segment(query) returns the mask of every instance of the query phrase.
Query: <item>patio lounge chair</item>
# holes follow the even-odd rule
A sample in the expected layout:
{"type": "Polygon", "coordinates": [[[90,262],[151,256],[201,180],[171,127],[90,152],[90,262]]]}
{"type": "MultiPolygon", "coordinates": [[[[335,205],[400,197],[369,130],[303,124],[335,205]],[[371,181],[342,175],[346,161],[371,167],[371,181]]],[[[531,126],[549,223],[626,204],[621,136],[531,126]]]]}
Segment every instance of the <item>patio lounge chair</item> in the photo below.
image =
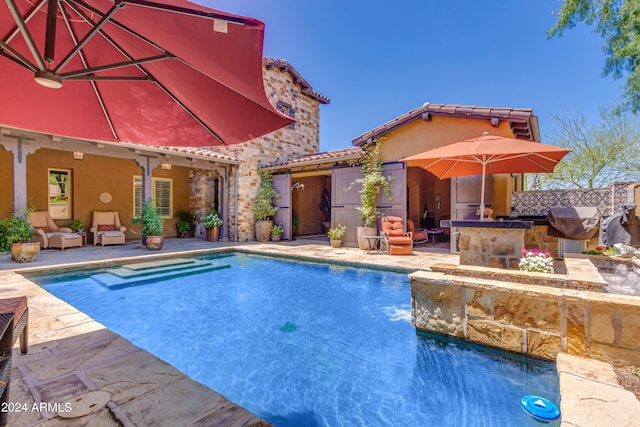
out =
{"type": "Polygon", "coordinates": [[[28,301],[26,296],[0,299],[0,314],[10,313],[14,314],[13,323],[13,337],[12,346],[20,338],[20,352],[25,355],[28,351],[28,313],[29,315],[28,301]]]}
{"type": "Polygon", "coordinates": [[[416,228],[414,223],[411,219],[407,219],[407,228],[409,232],[411,232],[412,236],[413,244],[416,245],[427,243],[429,239],[429,234],[427,233],[427,229],[423,228],[416,228]]]}
{"type": "Polygon", "coordinates": [[[403,227],[403,221],[401,217],[386,216],[381,218],[382,234],[388,255],[411,255],[413,246],[412,233],[410,232],[405,233],[403,227]]]}
{"type": "Polygon", "coordinates": [[[35,211],[30,213],[27,219],[29,223],[33,226],[36,231],[34,237],[37,242],[39,242],[42,249],[53,248],[58,248],[62,250],[71,247],[82,247],[82,236],[76,233],[73,233],[71,229],[66,227],[58,227],[52,219],[47,211],[35,211]]]}
{"type": "Polygon", "coordinates": [[[94,211],[93,213],[92,226],[90,230],[93,234],[93,243],[95,247],[98,244],[104,245],[121,244],[125,244],[125,235],[126,227],[121,226],[119,216],[117,211],[94,211]]]}

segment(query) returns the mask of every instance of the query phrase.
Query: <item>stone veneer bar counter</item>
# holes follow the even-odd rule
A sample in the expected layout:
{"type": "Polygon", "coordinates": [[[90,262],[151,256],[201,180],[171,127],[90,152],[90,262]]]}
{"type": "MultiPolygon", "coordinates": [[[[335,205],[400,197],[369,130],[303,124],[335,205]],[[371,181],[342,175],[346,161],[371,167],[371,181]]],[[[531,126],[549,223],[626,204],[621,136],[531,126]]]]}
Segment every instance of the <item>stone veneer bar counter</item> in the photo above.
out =
{"type": "Polygon", "coordinates": [[[459,247],[460,251],[460,264],[501,268],[510,268],[517,269],[521,255],[521,251],[525,246],[525,231],[533,227],[533,221],[503,220],[496,221],[462,220],[441,221],[443,227],[460,227],[459,247]]]}

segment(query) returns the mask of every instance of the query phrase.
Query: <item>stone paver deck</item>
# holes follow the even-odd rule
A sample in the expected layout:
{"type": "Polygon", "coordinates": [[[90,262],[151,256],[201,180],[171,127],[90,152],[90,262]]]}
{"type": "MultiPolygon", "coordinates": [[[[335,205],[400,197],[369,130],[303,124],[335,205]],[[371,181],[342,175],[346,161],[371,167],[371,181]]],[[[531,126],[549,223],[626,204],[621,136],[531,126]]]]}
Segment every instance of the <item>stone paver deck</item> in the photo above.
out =
{"type": "MultiPolygon", "coordinates": [[[[356,248],[331,248],[328,243],[302,240],[275,244],[250,244],[210,243],[197,239],[169,239],[161,252],[149,252],[134,241],[124,246],[74,248],[65,251],[49,250],[43,252],[35,262],[27,266],[13,263],[6,257],[0,259],[0,298],[22,295],[28,296],[30,309],[29,330],[29,354],[21,355],[14,349],[10,399],[9,425],[22,426],[206,426],[257,426],[269,424],[215,392],[187,377],[171,366],[119,336],[63,301],[50,294],[18,273],[29,271],[53,271],[64,268],[81,268],[88,265],[107,265],[175,256],[234,250],[251,253],[357,265],[373,268],[390,268],[404,273],[427,268],[436,263],[457,264],[458,256],[442,251],[416,251],[413,256],[390,256],[382,254],[368,254],[356,248]]],[[[633,425],[628,423],[640,410],[640,402],[617,384],[614,376],[602,372],[609,372],[610,365],[585,359],[576,360],[568,356],[558,360],[562,400],[563,426],[633,425]],[[587,404],[588,411],[577,410],[587,404]],[[597,376],[584,372],[600,372],[597,376]]]]}

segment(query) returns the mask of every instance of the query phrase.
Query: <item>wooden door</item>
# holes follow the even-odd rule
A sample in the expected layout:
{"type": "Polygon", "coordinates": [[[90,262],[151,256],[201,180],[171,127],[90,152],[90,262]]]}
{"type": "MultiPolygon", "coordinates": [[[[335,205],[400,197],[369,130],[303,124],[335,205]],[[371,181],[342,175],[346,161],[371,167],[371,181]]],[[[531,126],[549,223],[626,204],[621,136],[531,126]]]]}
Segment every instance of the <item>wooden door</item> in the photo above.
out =
{"type": "Polygon", "coordinates": [[[274,206],[279,207],[274,217],[274,224],[282,225],[284,232],[281,238],[284,240],[291,240],[292,232],[291,192],[291,177],[289,173],[281,174],[273,175],[273,188],[281,196],[274,201],[274,206]]]}
{"type": "MultiPolygon", "coordinates": [[[[396,216],[402,218],[404,222],[406,232],[407,203],[406,164],[401,162],[396,163],[390,163],[384,164],[383,176],[388,177],[393,177],[390,183],[391,199],[389,199],[383,191],[379,194],[377,202],[377,208],[382,216],[396,216]]],[[[378,220],[378,227],[380,230],[380,225],[378,220]]]]}
{"type": "MultiPolygon", "coordinates": [[[[476,212],[479,208],[481,200],[481,175],[469,176],[451,178],[451,220],[475,220],[479,218],[476,212]]],[[[491,175],[485,175],[485,194],[484,199],[486,208],[490,208],[492,199],[491,182],[491,175]]],[[[456,253],[458,252],[456,235],[458,228],[451,227],[451,252],[456,253]]]]}
{"type": "Polygon", "coordinates": [[[342,243],[348,246],[357,245],[357,227],[362,225],[359,209],[357,209],[360,205],[360,198],[359,191],[362,185],[358,183],[351,185],[355,180],[363,176],[359,167],[335,167],[332,171],[331,198],[331,226],[334,227],[340,223],[346,226],[346,232],[342,243]]]}

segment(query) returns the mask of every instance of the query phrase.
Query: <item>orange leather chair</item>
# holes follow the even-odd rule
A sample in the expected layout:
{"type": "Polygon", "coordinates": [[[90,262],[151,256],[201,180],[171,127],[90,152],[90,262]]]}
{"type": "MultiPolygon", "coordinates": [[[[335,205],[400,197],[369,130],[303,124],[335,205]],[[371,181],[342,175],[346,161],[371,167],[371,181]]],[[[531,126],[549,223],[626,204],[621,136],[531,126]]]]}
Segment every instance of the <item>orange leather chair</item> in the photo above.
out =
{"type": "Polygon", "coordinates": [[[414,223],[411,219],[407,219],[407,226],[408,230],[412,235],[413,244],[416,245],[427,243],[429,239],[429,234],[427,233],[427,229],[423,228],[416,228],[414,223]]]}
{"type": "Polygon", "coordinates": [[[411,255],[413,246],[412,232],[404,233],[403,221],[401,217],[386,216],[381,218],[381,224],[384,241],[389,255],[411,255]]]}

